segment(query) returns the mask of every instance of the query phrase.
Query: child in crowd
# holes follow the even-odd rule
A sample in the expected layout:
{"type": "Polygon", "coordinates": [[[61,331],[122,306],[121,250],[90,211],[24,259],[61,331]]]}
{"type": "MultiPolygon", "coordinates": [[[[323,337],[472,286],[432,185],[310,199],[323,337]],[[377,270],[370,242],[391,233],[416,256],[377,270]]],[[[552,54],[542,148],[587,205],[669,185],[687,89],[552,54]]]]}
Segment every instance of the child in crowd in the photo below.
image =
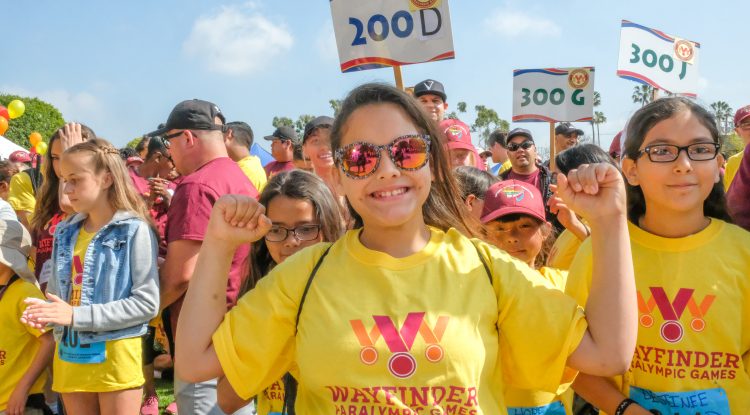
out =
{"type": "Polygon", "coordinates": [[[489,186],[498,181],[496,177],[486,171],[481,170],[475,167],[465,166],[460,166],[453,169],[460,190],[461,198],[470,214],[479,222],[485,202],[484,198],[489,186]]]}
{"type": "Polygon", "coordinates": [[[7,201],[9,195],[10,183],[12,177],[19,172],[18,167],[12,162],[8,160],[2,160],[0,163],[0,220],[17,220],[17,216],[14,209],[7,201]]]}
{"type": "MultiPolygon", "coordinates": [[[[266,208],[266,215],[273,225],[264,238],[264,242],[253,244],[247,290],[251,289],[278,264],[302,249],[320,242],[335,242],[343,233],[338,207],[333,195],[323,181],[313,174],[300,170],[294,170],[277,174],[270,179],[260,196],[259,203],[266,208]]],[[[279,414],[284,413],[284,382],[280,379],[257,395],[257,411],[259,415],[279,414]]],[[[248,402],[236,395],[226,379],[222,378],[218,385],[220,406],[227,413],[232,413],[248,402]]]]}
{"type": "Polygon", "coordinates": [[[621,176],[609,165],[587,166],[559,179],[560,192],[571,207],[589,217],[596,254],[596,292],[587,305],[586,318],[574,300],[555,289],[535,271],[500,250],[465,235],[472,235],[437,127],[410,96],[388,85],[366,84],[353,90],[343,103],[332,129],[331,142],[336,161],[335,181],[354,213],[355,227],[334,243],[323,243],[304,249],[275,267],[226,314],[223,291],[234,249],[240,244],[261,239],[273,225],[253,198],[226,196],[216,202],[183,307],[176,342],[176,375],[194,382],[223,375],[240,398],[251,398],[292,369],[298,381],[296,413],[348,413],[394,411],[404,414],[439,412],[502,414],[506,408],[503,393],[506,385],[554,392],[567,377],[566,366],[600,375],[614,375],[627,370],[635,336],[636,305],[625,215],[624,187],[621,176]]]}
{"type": "Polygon", "coordinates": [[[64,191],[77,214],[57,225],[53,249],[54,267],[48,286],[48,302],[30,298],[23,318],[33,327],[38,328],[53,324],[57,350],[54,359],[53,391],[61,393],[67,414],[136,414],[140,408],[143,379],[141,368],[142,349],[140,336],[146,333],[147,322],[156,315],[159,308],[159,295],[157,265],[157,239],[149,221],[145,205],[133,187],[117,150],[104,140],[92,139],[67,149],[63,154],[59,165],[64,191]]]}
{"type": "MultiPolygon", "coordinates": [[[[492,185],[487,191],[481,220],[487,230],[487,240],[538,271],[558,290],[563,291],[568,272],[548,267],[540,267],[551,242],[552,225],[546,221],[543,199],[538,189],[524,182],[513,180],[506,180],[492,185]]],[[[556,393],[520,389],[508,387],[505,396],[509,414],[572,414],[572,392],[567,392],[560,396],[556,393]]]]}
{"type": "MultiPolygon", "coordinates": [[[[573,211],[569,209],[559,197],[553,196],[549,201],[550,211],[556,215],[558,221],[566,229],[558,235],[546,259],[547,267],[568,270],[580,245],[590,234],[590,230],[573,211]]],[[[557,155],[555,161],[555,168],[558,173],[566,174],[584,164],[607,163],[617,166],[606,152],[594,144],[582,144],[567,149],[557,155]]]]}
{"type": "MultiPolygon", "coordinates": [[[[582,373],[573,385],[576,392],[608,414],[745,414],[750,406],[750,293],[750,233],[728,222],[717,156],[719,151],[719,132],[712,114],[691,100],[679,97],[659,99],[637,111],[629,122],[623,153],[622,168],[628,183],[628,215],[637,290],[639,323],[636,349],[630,370],[615,381],[582,373]]],[[[584,304],[593,285],[590,276],[598,261],[587,240],[581,247],[572,265],[566,290],[584,304]]]]}
{"type": "Polygon", "coordinates": [[[43,390],[47,376],[45,370],[51,361],[54,348],[54,341],[50,332],[45,328],[32,328],[22,323],[21,319],[23,311],[26,307],[24,300],[29,297],[42,300],[44,296],[36,285],[34,275],[27,266],[31,240],[28,231],[16,220],[0,220],[0,284],[0,415],[41,415],[46,408],[43,390]]]}

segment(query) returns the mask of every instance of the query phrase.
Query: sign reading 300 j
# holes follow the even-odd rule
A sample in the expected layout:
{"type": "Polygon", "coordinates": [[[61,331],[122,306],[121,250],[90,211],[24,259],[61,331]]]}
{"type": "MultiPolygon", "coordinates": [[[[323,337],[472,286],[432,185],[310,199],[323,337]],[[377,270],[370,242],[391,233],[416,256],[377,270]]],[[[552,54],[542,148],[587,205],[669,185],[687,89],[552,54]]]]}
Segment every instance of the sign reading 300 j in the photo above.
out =
{"type": "Polygon", "coordinates": [[[698,64],[700,44],[673,36],[652,28],[646,27],[623,19],[621,26],[621,35],[617,75],[621,77],[645,84],[668,92],[694,96],[698,81],[698,64]]]}
{"type": "Polygon", "coordinates": [[[340,63],[342,72],[347,72],[384,67],[405,65],[454,58],[454,54],[448,0],[330,0],[331,9],[340,63]]]}

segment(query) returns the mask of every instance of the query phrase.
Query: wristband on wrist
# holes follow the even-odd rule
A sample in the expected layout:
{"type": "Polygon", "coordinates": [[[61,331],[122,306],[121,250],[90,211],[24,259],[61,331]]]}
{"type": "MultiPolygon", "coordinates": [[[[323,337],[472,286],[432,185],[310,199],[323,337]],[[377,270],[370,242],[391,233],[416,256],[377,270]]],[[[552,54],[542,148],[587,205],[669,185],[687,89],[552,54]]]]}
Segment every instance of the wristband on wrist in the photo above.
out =
{"type": "Polygon", "coordinates": [[[614,415],[624,415],[626,410],[628,407],[636,402],[629,398],[625,398],[617,407],[614,413],[614,415]]]}

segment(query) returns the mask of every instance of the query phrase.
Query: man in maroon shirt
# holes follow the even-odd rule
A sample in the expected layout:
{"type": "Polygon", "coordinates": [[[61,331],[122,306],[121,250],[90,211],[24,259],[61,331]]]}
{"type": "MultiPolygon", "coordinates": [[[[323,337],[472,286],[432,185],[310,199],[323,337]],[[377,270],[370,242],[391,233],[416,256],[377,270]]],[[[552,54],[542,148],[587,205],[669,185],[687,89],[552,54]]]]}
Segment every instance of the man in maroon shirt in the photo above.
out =
{"type": "Polygon", "coordinates": [[[275,160],[267,164],[265,167],[266,174],[269,179],[275,175],[281,172],[295,169],[294,161],[294,146],[300,144],[299,140],[294,128],[287,126],[281,126],[276,129],[272,135],[263,137],[266,140],[271,141],[271,145],[272,155],[275,160]]]}
{"type": "Polygon", "coordinates": [[[505,147],[511,164],[511,169],[500,175],[501,180],[518,180],[532,185],[538,189],[542,195],[547,215],[547,220],[551,221],[556,218],[549,211],[547,203],[552,194],[549,186],[551,182],[551,172],[537,160],[537,153],[535,143],[532,135],[529,130],[521,128],[516,128],[508,133],[505,143],[505,147]]]}
{"type": "MultiPolygon", "coordinates": [[[[241,194],[258,198],[258,192],[236,163],[228,156],[224,142],[225,118],[217,106],[209,102],[198,100],[188,100],[180,103],[173,109],[164,127],[148,135],[162,137],[169,150],[177,170],[183,177],[176,189],[169,208],[166,233],[167,253],[165,261],[160,270],[161,294],[161,307],[169,309],[172,334],[176,331],[181,305],[195,267],[196,261],[213,205],[220,196],[227,194],[241,194]]],[[[194,414],[220,414],[216,399],[216,380],[195,384],[191,384],[175,379],[175,394],[179,413],[194,414]]],[[[238,248],[234,255],[229,275],[226,293],[227,309],[235,305],[246,267],[245,262],[251,250],[249,244],[238,248]]]]}

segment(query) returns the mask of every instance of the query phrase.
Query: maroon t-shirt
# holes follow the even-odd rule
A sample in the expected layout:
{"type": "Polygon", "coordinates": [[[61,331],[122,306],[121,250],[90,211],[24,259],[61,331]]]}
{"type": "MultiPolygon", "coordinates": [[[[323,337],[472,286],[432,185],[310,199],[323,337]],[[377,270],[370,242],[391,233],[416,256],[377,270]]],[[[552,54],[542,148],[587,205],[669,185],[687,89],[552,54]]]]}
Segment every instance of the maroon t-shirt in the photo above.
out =
{"type": "Polygon", "coordinates": [[[527,175],[519,174],[514,171],[509,172],[507,177],[507,181],[511,179],[521,181],[532,185],[541,191],[540,186],[540,169],[537,169],[536,171],[527,175]]]}
{"type": "Polygon", "coordinates": [[[53,261],[51,261],[53,245],[54,235],[57,225],[66,218],[67,215],[59,210],[42,229],[34,229],[31,233],[32,241],[32,245],[36,247],[35,259],[35,275],[42,291],[46,293],[46,287],[52,272],[53,261]]]}
{"type": "Polygon", "coordinates": [[[272,161],[264,167],[266,174],[269,179],[275,175],[282,172],[287,171],[294,170],[295,168],[293,161],[282,162],[276,161],[272,161]]]}
{"type": "MultiPolygon", "coordinates": [[[[228,194],[238,194],[250,196],[257,199],[259,195],[256,189],[236,163],[227,156],[210,161],[191,174],[185,176],[177,186],[169,208],[166,232],[166,240],[168,244],[175,241],[183,240],[203,241],[213,205],[220,196],[228,194]]],[[[237,249],[233,258],[227,283],[226,300],[228,309],[235,305],[243,278],[246,276],[247,260],[250,250],[250,244],[244,244],[237,249]]],[[[170,311],[173,335],[176,329],[177,321],[184,296],[170,306],[170,311]]]]}
{"type": "MultiPolygon", "coordinates": [[[[160,237],[161,244],[160,242],[159,256],[166,256],[166,248],[165,235],[167,223],[167,218],[169,206],[164,202],[160,203],[155,203],[150,209],[150,213],[153,219],[160,237]]],[[[140,176],[135,170],[134,168],[129,168],[128,171],[135,188],[146,201],[150,195],[149,180],[140,176]]],[[[166,185],[168,189],[174,190],[176,187],[175,183],[170,182],[166,185]]]]}

